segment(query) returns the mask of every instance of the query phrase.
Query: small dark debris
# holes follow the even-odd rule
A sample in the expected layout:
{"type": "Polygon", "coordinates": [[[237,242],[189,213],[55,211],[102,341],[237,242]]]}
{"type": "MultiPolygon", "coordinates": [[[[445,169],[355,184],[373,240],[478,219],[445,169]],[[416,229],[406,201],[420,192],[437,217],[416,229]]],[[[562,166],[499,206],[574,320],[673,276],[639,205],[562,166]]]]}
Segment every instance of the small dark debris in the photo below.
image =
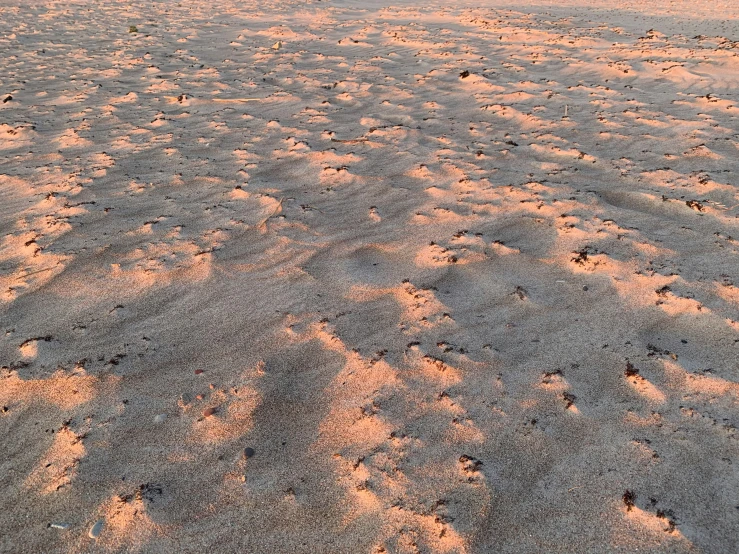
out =
{"type": "Polygon", "coordinates": [[[703,212],[704,210],[704,205],[699,202],[695,200],[687,200],[686,203],[687,206],[699,212],[703,212]]]}
{"type": "Polygon", "coordinates": [[[571,261],[583,266],[588,259],[589,252],[588,251],[588,246],[578,251],[572,252],[578,256],[572,258],[571,261]]]}
{"type": "Polygon", "coordinates": [[[671,292],[671,288],[667,285],[666,285],[658,289],[654,292],[659,296],[663,298],[665,298],[666,297],[668,292],[671,292]]]}
{"type": "Polygon", "coordinates": [[[639,375],[639,369],[634,366],[631,362],[627,360],[626,368],[625,371],[625,375],[628,377],[635,377],[639,375]]]}
{"type": "Polygon", "coordinates": [[[20,344],[20,348],[22,348],[28,344],[35,341],[40,342],[40,341],[47,342],[51,342],[54,338],[50,335],[45,335],[47,336],[42,336],[34,337],[27,339],[20,344]]]}
{"type": "Polygon", "coordinates": [[[656,513],[657,517],[661,519],[667,519],[668,527],[664,530],[667,532],[672,532],[676,529],[677,524],[675,520],[673,510],[664,510],[658,509],[656,513]]]}
{"type": "Polygon", "coordinates": [[[627,510],[627,511],[631,511],[635,505],[636,496],[631,490],[626,490],[623,495],[622,498],[627,510]]]}
{"type": "Polygon", "coordinates": [[[460,73],[460,77],[463,79],[469,77],[470,73],[469,71],[465,70],[460,73]]]}
{"type": "Polygon", "coordinates": [[[647,347],[648,352],[647,357],[653,357],[656,355],[663,355],[668,356],[674,360],[677,360],[678,358],[677,354],[664,349],[662,349],[648,342],[647,347]]]}
{"type": "Polygon", "coordinates": [[[163,494],[163,488],[161,485],[152,483],[146,483],[140,485],[135,495],[137,500],[144,500],[148,502],[154,502],[155,499],[163,494]]]}
{"type": "Polygon", "coordinates": [[[120,354],[116,354],[115,356],[108,360],[107,364],[115,366],[119,365],[121,359],[127,357],[127,354],[121,353],[120,354]]]}
{"type": "Polygon", "coordinates": [[[563,395],[564,401],[565,399],[566,404],[565,408],[568,409],[572,406],[573,406],[576,399],[576,396],[573,394],[568,392],[564,392],[563,395]]]}
{"type": "Polygon", "coordinates": [[[255,455],[255,451],[254,449],[250,447],[246,447],[243,452],[243,457],[244,459],[248,459],[254,456],[255,455]]]}
{"type": "Polygon", "coordinates": [[[480,460],[468,455],[463,455],[459,457],[459,461],[463,466],[464,471],[468,473],[478,471],[483,464],[480,460]]]}
{"type": "Polygon", "coordinates": [[[559,369],[549,372],[545,372],[543,376],[542,383],[546,384],[550,384],[552,381],[552,377],[557,376],[563,376],[563,372],[559,369]]]}

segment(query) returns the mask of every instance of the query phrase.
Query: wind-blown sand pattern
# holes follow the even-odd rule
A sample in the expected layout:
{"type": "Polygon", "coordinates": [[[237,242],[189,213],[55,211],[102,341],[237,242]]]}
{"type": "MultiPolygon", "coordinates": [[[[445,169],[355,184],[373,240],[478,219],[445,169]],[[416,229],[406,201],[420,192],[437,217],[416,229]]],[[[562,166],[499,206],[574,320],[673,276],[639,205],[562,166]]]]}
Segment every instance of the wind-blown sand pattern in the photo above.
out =
{"type": "Polygon", "coordinates": [[[333,553],[736,552],[739,548],[739,188],[739,10],[728,3],[654,2],[589,3],[449,5],[414,2],[116,2],[2,2],[0,16],[0,552],[278,552],[333,553]]]}

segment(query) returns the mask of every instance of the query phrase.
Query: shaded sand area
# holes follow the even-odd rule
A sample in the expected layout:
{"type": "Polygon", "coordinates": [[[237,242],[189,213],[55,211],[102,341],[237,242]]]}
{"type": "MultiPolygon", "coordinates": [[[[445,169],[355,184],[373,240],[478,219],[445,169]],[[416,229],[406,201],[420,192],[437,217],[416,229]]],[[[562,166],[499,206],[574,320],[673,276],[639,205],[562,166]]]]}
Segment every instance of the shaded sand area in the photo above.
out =
{"type": "Polygon", "coordinates": [[[739,322],[739,13],[727,3],[647,2],[587,9],[574,2],[467,7],[401,2],[394,7],[355,2],[2,2],[0,25],[0,552],[264,552],[337,553],[736,552],[739,547],[739,322]]]}

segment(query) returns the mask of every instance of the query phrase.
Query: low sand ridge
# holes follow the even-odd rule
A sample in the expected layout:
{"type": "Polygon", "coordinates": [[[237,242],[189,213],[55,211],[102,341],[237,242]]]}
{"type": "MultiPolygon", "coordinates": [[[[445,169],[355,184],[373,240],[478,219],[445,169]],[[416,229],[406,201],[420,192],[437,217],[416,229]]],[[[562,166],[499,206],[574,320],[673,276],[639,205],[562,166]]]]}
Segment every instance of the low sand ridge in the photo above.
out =
{"type": "Polygon", "coordinates": [[[466,5],[348,2],[2,2],[0,14],[0,552],[491,552],[735,552],[739,546],[739,364],[739,192],[735,178],[739,167],[739,10],[727,4],[623,1],[586,8],[579,2],[466,5]],[[96,540],[87,535],[96,521],[103,521],[96,540]]]}

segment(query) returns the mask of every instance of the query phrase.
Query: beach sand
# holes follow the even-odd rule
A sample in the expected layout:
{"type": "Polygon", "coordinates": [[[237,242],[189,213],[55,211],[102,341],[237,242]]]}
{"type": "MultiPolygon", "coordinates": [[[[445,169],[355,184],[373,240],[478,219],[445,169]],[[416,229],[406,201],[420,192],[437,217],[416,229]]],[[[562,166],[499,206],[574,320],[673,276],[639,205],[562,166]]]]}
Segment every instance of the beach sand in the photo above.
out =
{"type": "Polygon", "coordinates": [[[208,2],[3,2],[0,18],[0,552],[64,553],[91,552],[407,553],[738,552],[739,539],[739,7],[727,2],[650,1],[480,2],[472,3],[322,1],[208,2]]]}

